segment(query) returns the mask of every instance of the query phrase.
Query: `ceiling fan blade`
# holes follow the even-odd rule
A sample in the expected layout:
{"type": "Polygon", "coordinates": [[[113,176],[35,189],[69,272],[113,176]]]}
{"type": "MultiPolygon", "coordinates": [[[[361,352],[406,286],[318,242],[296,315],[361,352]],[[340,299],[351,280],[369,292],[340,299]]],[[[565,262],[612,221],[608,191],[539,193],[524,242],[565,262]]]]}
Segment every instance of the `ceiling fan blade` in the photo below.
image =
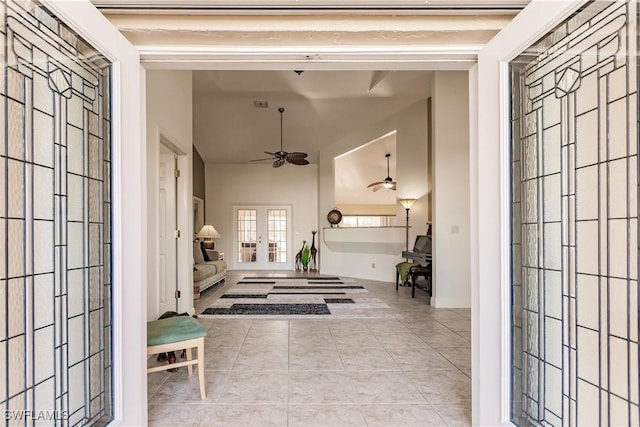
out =
{"type": "Polygon", "coordinates": [[[291,153],[287,153],[286,156],[288,158],[304,158],[308,156],[308,154],[307,153],[299,152],[289,152],[291,153]]]}
{"type": "Polygon", "coordinates": [[[255,159],[250,161],[252,162],[256,162],[269,160],[273,160],[275,158],[273,157],[269,157],[271,158],[255,159]]]}
{"type": "Polygon", "coordinates": [[[376,192],[385,187],[381,184],[379,184],[374,187],[373,186],[373,191],[376,192]]]}
{"type": "Polygon", "coordinates": [[[375,182],[368,185],[367,188],[368,188],[378,185],[383,184],[383,182],[381,181],[377,182],[375,182]]]}
{"type": "Polygon", "coordinates": [[[272,168],[278,168],[282,166],[285,162],[285,160],[283,159],[279,159],[275,160],[272,166],[274,167],[272,168]]]}
{"type": "Polygon", "coordinates": [[[390,189],[391,190],[396,191],[396,185],[394,182],[392,186],[390,189]]]}
{"type": "Polygon", "coordinates": [[[277,157],[277,154],[272,152],[264,151],[265,154],[275,157],[277,157]]]}
{"type": "Polygon", "coordinates": [[[303,158],[293,158],[287,157],[286,160],[287,161],[292,164],[299,165],[308,165],[309,163],[309,161],[303,158]]]}

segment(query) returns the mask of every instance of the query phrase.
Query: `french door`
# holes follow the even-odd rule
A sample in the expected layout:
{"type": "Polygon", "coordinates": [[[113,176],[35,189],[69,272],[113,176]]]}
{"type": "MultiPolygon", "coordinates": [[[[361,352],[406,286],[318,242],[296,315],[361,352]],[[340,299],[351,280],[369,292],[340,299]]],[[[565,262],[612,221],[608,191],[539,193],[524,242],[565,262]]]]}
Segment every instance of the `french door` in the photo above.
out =
{"type": "Polygon", "coordinates": [[[235,240],[234,245],[234,269],[275,270],[292,269],[291,242],[291,206],[277,206],[234,206],[234,216],[235,220],[234,229],[235,240]]]}
{"type": "Polygon", "coordinates": [[[633,1],[552,2],[534,1],[480,53],[478,70],[479,140],[478,160],[479,240],[486,242],[478,256],[478,308],[473,315],[481,322],[474,335],[474,424],[489,425],[511,422],[517,425],[638,425],[640,421],[640,391],[638,345],[638,133],[638,110],[637,3],[633,1]],[[494,405],[495,396],[500,396],[501,406],[494,405]],[[496,358],[495,348],[500,348],[501,358],[496,358]]]}

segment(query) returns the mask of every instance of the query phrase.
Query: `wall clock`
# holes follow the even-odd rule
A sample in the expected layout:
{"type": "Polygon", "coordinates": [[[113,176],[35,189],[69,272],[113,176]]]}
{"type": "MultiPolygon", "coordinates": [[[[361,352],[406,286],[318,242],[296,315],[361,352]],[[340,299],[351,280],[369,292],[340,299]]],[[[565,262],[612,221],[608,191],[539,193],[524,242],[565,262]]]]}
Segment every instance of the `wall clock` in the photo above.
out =
{"type": "Polygon", "coordinates": [[[328,222],[332,225],[330,226],[333,227],[341,222],[342,216],[341,212],[337,209],[333,209],[327,214],[327,218],[328,222]]]}

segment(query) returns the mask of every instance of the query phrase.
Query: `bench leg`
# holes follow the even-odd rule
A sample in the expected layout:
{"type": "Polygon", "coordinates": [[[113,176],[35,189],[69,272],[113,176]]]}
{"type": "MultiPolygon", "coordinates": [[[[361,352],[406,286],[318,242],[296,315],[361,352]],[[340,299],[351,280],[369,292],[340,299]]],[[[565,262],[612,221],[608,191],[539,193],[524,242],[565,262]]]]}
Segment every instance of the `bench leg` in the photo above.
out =
{"type": "Polygon", "coordinates": [[[201,397],[202,401],[206,399],[206,395],[204,377],[204,339],[201,339],[198,344],[197,351],[198,364],[197,365],[201,397]]]}
{"type": "Polygon", "coordinates": [[[399,287],[399,272],[396,268],[396,291],[398,291],[399,287]]]}

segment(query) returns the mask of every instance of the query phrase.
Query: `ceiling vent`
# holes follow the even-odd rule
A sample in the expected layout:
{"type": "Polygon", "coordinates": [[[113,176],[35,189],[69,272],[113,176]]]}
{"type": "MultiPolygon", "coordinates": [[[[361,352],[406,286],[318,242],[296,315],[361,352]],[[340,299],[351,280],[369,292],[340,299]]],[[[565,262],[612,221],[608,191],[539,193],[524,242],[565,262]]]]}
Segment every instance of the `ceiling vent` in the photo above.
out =
{"type": "Polygon", "coordinates": [[[262,101],[256,100],[252,103],[254,103],[254,107],[259,108],[268,108],[268,101],[262,101]]]}

